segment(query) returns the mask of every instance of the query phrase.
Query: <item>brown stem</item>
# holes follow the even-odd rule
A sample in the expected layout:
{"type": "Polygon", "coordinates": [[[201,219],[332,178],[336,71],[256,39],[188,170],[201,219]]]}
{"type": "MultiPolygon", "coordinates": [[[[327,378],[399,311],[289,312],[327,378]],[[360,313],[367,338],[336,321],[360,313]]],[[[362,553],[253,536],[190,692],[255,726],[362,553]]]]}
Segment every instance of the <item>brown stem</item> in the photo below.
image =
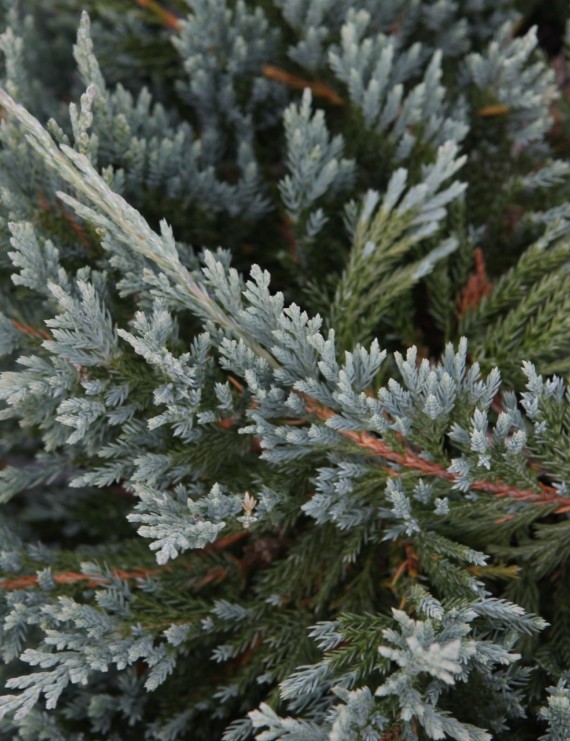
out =
{"type": "Polygon", "coordinates": [[[484,297],[488,296],[492,291],[492,286],[487,277],[485,263],[483,253],[480,248],[475,248],[474,253],[475,271],[469,278],[461,295],[459,301],[459,307],[457,313],[458,317],[463,316],[468,310],[476,307],[484,297]]]}
{"type": "MultiPolygon", "coordinates": [[[[52,578],[55,583],[63,585],[72,584],[82,581],[86,581],[88,586],[94,587],[110,583],[110,579],[104,576],[98,577],[91,576],[80,572],[67,571],[53,574],[52,578]]],[[[0,589],[23,589],[37,586],[38,582],[38,575],[26,575],[17,578],[0,580],[0,589]]],[[[143,578],[160,573],[163,569],[152,569],[152,570],[136,567],[133,571],[129,572],[121,569],[113,569],[113,575],[125,580],[132,579],[143,578]]]]}
{"type": "Polygon", "coordinates": [[[51,336],[47,330],[41,329],[37,329],[32,326],[28,324],[23,323],[13,318],[12,323],[14,328],[23,333],[38,339],[51,339],[51,336]]]}
{"type": "MultiPolygon", "coordinates": [[[[96,577],[73,571],[57,572],[52,575],[53,580],[56,584],[67,585],[83,581],[87,582],[87,586],[95,587],[108,584],[110,579],[104,576],[96,577]]],[[[135,567],[130,571],[117,568],[112,570],[112,575],[125,580],[143,578],[171,571],[171,567],[165,566],[159,568],[149,569],[142,567],[135,567]]],[[[208,553],[222,551],[249,535],[248,531],[239,531],[239,532],[226,536],[215,541],[204,548],[195,553],[208,553]]],[[[38,575],[24,575],[19,577],[0,579],[0,589],[23,589],[38,586],[38,575]]],[[[198,586],[202,586],[222,576],[218,568],[207,574],[198,586]]],[[[187,568],[191,568],[191,564],[182,564],[187,568]]]]}
{"type": "Polygon", "coordinates": [[[137,4],[141,7],[150,11],[155,14],[162,24],[169,29],[176,31],[180,31],[180,19],[175,15],[161,6],[156,0],[136,0],[137,4]]]}
{"type": "Polygon", "coordinates": [[[325,99],[333,105],[340,106],[346,105],[344,101],[334,90],[324,83],[316,81],[310,81],[288,72],[276,66],[267,64],[262,67],[262,73],[266,78],[277,82],[293,89],[302,90],[309,88],[315,96],[325,99]]]}
{"type": "MultiPolygon", "coordinates": [[[[91,247],[91,240],[84,228],[73,215],[66,211],[60,203],[57,204],[57,210],[59,215],[67,223],[83,245],[88,251],[91,247]]],[[[38,198],[38,204],[42,210],[48,213],[54,211],[52,206],[44,195],[40,194],[38,198]]]]}

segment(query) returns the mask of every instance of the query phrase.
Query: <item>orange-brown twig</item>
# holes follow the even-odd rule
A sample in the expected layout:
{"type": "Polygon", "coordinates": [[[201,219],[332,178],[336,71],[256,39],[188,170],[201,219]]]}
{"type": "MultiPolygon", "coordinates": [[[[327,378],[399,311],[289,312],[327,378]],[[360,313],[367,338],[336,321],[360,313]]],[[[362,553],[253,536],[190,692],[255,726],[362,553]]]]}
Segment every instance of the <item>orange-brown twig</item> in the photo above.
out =
{"type": "Polygon", "coordinates": [[[245,388],[243,384],[240,382],[234,377],[230,375],[229,374],[228,379],[228,380],[238,391],[243,392],[244,392],[245,388]]]}
{"type": "MultiPolygon", "coordinates": [[[[67,585],[84,581],[87,586],[94,587],[109,584],[109,578],[103,576],[95,577],[78,572],[70,571],[57,572],[52,575],[53,580],[56,584],[67,585]]],[[[144,578],[171,571],[171,567],[167,566],[153,569],[149,569],[142,567],[135,567],[129,571],[118,568],[112,569],[112,575],[125,580],[144,578]]],[[[223,551],[249,535],[249,532],[244,530],[221,538],[213,542],[202,549],[196,551],[197,554],[223,551]]],[[[20,577],[0,579],[0,589],[23,589],[38,586],[38,575],[25,575],[20,577]]],[[[220,569],[225,572],[224,567],[219,567],[205,576],[198,586],[202,586],[223,576],[220,569]]],[[[191,563],[183,563],[185,567],[191,569],[191,563]]]]}
{"type": "Polygon", "coordinates": [[[262,73],[266,78],[274,81],[296,90],[303,90],[308,87],[315,96],[326,100],[333,105],[340,106],[346,105],[344,100],[329,86],[321,82],[315,81],[311,81],[288,72],[276,66],[267,64],[262,67],[262,73]]]}
{"type": "MultiPolygon", "coordinates": [[[[89,249],[91,246],[91,241],[86,231],[79,223],[74,216],[65,210],[62,205],[58,203],[57,208],[59,214],[69,225],[75,234],[84,246],[89,249]]],[[[38,204],[43,211],[50,212],[53,210],[48,200],[41,194],[38,199],[38,204]]]]}
{"type": "Polygon", "coordinates": [[[228,574],[229,569],[223,566],[219,566],[209,572],[201,579],[193,585],[193,589],[200,589],[205,586],[212,583],[219,583],[223,581],[228,574]]]}
{"type": "Polygon", "coordinates": [[[219,552],[233,545],[246,537],[250,534],[246,529],[241,531],[225,536],[205,546],[202,551],[207,553],[212,552],[219,552]]]}
{"type": "Polygon", "coordinates": [[[38,339],[51,339],[51,336],[47,330],[41,329],[37,329],[30,325],[20,322],[17,320],[13,319],[12,324],[14,328],[23,333],[38,339]]]}
{"type": "Polygon", "coordinates": [[[503,116],[508,114],[510,110],[509,106],[505,104],[498,103],[484,106],[477,111],[478,115],[483,118],[489,118],[494,117],[503,116]]]}
{"type": "Polygon", "coordinates": [[[220,419],[217,423],[218,425],[224,429],[232,429],[237,421],[238,421],[238,417],[232,417],[220,419]]]}
{"type": "Polygon", "coordinates": [[[476,248],[474,251],[475,273],[470,276],[460,297],[459,301],[459,305],[457,313],[459,317],[463,316],[470,308],[474,308],[479,304],[483,297],[490,295],[492,291],[492,286],[487,277],[483,253],[480,248],[476,248]]]}
{"type": "Polygon", "coordinates": [[[180,29],[180,19],[171,12],[162,7],[156,0],[136,0],[138,5],[143,8],[151,11],[160,21],[164,26],[172,30],[179,31],[180,29]]]}
{"type": "Polygon", "coordinates": [[[299,263],[299,257],[297,247],[297,243],[292,228],[292,219],[286,214],[285,214],[282,222],[280,228],[281,233],[286,243],[291,258],[295,263],[299,263]]]}
{"type": "Polygon", "coordinates": [[[403,573],[407,571],[408,575],[413,579],[418,575],[418,558],[410,543],[405,543],[406,558],[399,565],[395,572],[392,580],[390,584],[391,589],[395,587],[403,573]]]}
{"type": "MultiPolygon", "coordinates": [[[[64,585],[73,584],[78,582],[85,581],[87,586],[94,587],[110,583],[108,577],[95,577],[78,572],[68,571],[66,572],[58,572],[52,575],[53,581],[58,584],[64,585]]],[[[23,589],[37,586],[38,581],[37,575],[27,575],[10,579],[4,579],[0,580],[0,589],[23,589]]],[[[112,574],[124,580],[143,578],[159,573],[162,569],[153,569],[151,570],[137,567],[132,571],[128,572],[121,569],[114,569],[112,574]]]]}

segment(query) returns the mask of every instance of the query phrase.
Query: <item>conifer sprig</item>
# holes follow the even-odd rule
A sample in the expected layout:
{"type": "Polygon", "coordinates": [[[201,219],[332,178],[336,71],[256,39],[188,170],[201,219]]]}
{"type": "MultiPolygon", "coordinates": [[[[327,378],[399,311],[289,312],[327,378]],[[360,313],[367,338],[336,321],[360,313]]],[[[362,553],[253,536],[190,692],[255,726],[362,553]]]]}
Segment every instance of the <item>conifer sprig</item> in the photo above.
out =
{"type": "Polygon", "coordinates": [[[564,738],[570,734],[567,715],[568,611],[570,393],[567,386],[569,197],[566,149],[550,135],[550,108],[555,102],[559,138],[566,115],[553,73],[511,2],[318,0],[131,2],[83,0],[90,13],[69,21],[76,1],[31,3],[0,9],[1,36],[0,217],[0,501],[3,505],[0,553],[0,739],[198,741],[279,741],[448,738],[466,740],[564,738]],[[69,32],[79,22],[75,46],[69,32]]]}

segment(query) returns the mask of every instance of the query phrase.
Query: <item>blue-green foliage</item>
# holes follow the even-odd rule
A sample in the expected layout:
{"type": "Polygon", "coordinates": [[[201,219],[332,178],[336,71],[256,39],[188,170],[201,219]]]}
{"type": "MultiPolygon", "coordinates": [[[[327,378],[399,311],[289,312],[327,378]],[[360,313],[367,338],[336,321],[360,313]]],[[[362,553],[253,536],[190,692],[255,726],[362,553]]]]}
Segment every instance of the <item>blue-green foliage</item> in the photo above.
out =
{"type": "Polygon", "coordinates": [[[532,30],[517,38],[512,3],[475,1],[204,0],[122,9],[110,0],[79,17],[69,0],[59,19],[57,3],[5,3],[0,171],[0,383],[2,528],[0,542],[0,739],[63,741],[94,739],[316,741],[527,738],[566,739],[570,733],[568,689],[570,601],[564,575],[570,551],[570,392],[563,375],[569,371],[568,162],[554,153],[547,136],[557,89],[532,30]],[[510,259],[472,297],[474,247],[493,257],[507,204],[529,205],[513,232],[510,259]],[[49,30],[70,90],[48,95],[40,83],[49,30]],[[62,52],[75,22],[79,25],[73,54],[62,52]],[[158,54],[156,72],[148,69],[151,44],[158,54]],[[116,65],[106,56],[117,45],[116,65]]]}

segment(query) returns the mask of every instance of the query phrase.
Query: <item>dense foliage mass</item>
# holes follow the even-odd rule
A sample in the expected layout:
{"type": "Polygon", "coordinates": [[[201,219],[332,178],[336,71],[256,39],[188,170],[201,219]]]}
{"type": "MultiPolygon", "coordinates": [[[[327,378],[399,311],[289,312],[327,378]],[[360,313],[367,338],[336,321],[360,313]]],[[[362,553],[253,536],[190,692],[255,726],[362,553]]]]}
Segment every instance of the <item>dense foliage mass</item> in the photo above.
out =
{"type": "Polygon", "coordinates": [[[569,33],[564,40],[564,6],[536,30],[537,8],[500,0],[135,0],[5,0],[2,4],[0,127],[0,683],[0,739],[34,741],[411,741],[424,739],[562,741],[570,738],[570,371],[570,182],[569,33]]]}

